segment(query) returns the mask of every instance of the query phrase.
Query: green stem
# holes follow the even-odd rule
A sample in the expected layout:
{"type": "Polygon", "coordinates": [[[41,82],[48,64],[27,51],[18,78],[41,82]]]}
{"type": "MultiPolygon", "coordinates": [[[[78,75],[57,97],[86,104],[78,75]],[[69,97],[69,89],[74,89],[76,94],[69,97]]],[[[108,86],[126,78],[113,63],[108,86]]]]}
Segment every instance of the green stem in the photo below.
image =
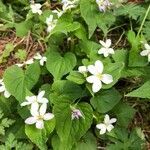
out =
{"type": "Polygon", "coordinates": [[[146,19],[149,13],[150,9],[150,4],[147,10],[143,20],[141,25],[137,34],[138,37],[141,32],[146,19]]]}

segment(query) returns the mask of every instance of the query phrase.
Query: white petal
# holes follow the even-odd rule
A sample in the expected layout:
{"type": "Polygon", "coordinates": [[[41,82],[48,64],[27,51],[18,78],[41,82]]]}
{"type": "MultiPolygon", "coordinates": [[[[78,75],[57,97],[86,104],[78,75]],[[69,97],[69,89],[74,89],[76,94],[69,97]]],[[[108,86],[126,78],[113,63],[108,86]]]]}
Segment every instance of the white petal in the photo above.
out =
{"type": "Polygon", "coordinates": [[[38,107],[39,109],[39,104],[35,102],[35,103],[32,104],[31,107],[30,111],[31,115],[35,117],[39,116],[38,107]]]}
{"type": "Polygon", "coordinates": [[[94,65],[90,65],[87,67],[89,72],[94,75],[98,74],[98,73],[94,65]]]}
{"type": "Polygon", "coordinates": [[[37,9],[39,9],[43,6],[41,4],[37,3],[35,4],[34,4],[37,9]]]}
{"type": "Polygon", "coordinates": [[[103,127],[100,131],[100,135],[107,133],[106,132],[106,126],[104,129],[103,127]]]}
{"type": "Polygon", "coordinates": [[[54,118],[54,114],[50,113],[46,113],[43,118],[45,120],[52,120],[50,119],[54,118]]]}
{"type": "Polygon", "coordinates": [[[115,127],[111,124],[107,126],[107,131],[109,132],[115,127]]]}
{"type": "Polygon", "coordinates": [[[107,49],[103,47],[98,50],[98,54],[104,54],[106,50],[107,49]]]}
{"type": "Polygon", "coordinates": [[[25,62],[26,65],[34,63],[33,59],[30,59],[25,62]]]}
{"type": "Polygon", "coordinates": [[[7,99],[8,98],[12,95],[6,90],[5,90],[4,95],[7,99]]]}
{"type": "Polygon", "coordinates": [[[39,65],[44,66],[44,62],[41,58],[40,63],[41,64],[39,65]]]}
{"type": "Polygon", "coordinates": [[[147,44],[144,44],[145,49],[150,50],[150,45],[146,43],[147,44]]]}
{"type": "Polygon", "coordinates": [[[102,87],[102,85],[101,81],[97,81],[99,82],[94,82],[92,86],[92,91],[95,93],[99,91],[102,87]]]}
{"type": "Polygon", "coordinates": [[[45,112],[46,114],[47,104],[45,103],[43,104],[42,104],[39,111],[41,116],[44,116],[45,112]]]}
{"type": "Polygon", "coordinates": [[[109,48],[109,50],[108,48],[109,54],[114,54],[115,53],[113,48],[109,48]]]}
{"type": "Polygon", "coordinates": [[[37,96],[37,101],[40,101],[43,97],[45,93],[45,91],[40,91],[37,96]]]}
{"type": "Polygon", "coordinates": [[[106,43],[103,41],[101,40],[99,41],[100,43],[103,47],[107,47],[106,43]]]}
{"type": "Polygon", "coordinates": [[[112,124],[116,122],[118,120],[115,118],[111,118],[113,119],[110,119],[109,123],[112,124]]]}
{"type": "Polygon", "coordinates": [[[110,122],[110,118],[108,114],[106,114],[104,119],[104,123],[107,124],[111,123],[110,122]]]}
{"type": "Polygon", "coordinates": [[[0,86],[0,92],[4,92],[5,90],[5,86],[1,85],[3,86],[0,86]]]}
{"type": "Polygon", "coordinates": [[[48,99],[46,98],[42,98],[41,101],[38,102],[42,103],[48,103],[48,99]]]}
{"type": "Polygon", "coordinates": [[[34,110],[31,112],[32,116],[36,116],[40,113],[37,113],[39,109],[39,105],[38,102],[35,102],[31,104],[31,110],[34,110]]]}
{"type": "Polygon", "coordinates": [[[3,82],[3,79],[0,79],[0,84],[4,83],[3,82]]]}
{"type": "Polygon", "coordinates": [[[24,106],[29,105],[32,103],[30,102],[24,102],[20,104],[22,105],[20,106],[24,106]]]}
{"type": "Polygon", "coordinates": [[[111,75],[107,74],[103,74],[101,80],[103,83],[108,84],[112,83],[113,81],[113,77],[111,75]]]}
{"type": "Polygon", "coordinates": [[[148,62],[150,62],[150,53],[148,56],[148,62]]]}
{"type": "Polygon", "coordinates": [[[34,57],[34,59],[38,59],[38,60],[42,58],[43,57],[39,54],[41,53],[37,53],[34,57]]]}
{"type": "Polygon", "coordinates": [[[92,83],[94,83],[100,80],[95,76],[93,75],[91,76],[90,76],[86,78],[87,82],[92,83]]]}
{"type": "Polygon", "coordinates": [[[26,99],[27,101],[32,103],[36,101],[37,97],[35,96],[26,96],[26,99]]]}
{"type": "Polygon", "coordinates": [[[51,26],[48,26],[47,28],[47,32],[50,33],[53,29],[55,27],[51,26]]]}
{"type": "Polygon", "coordinates": [[[43,120],[38,120],[36,123],[36,128],[41,129],[43,129],[44,128],[44,124],[43,120]]]}
{"type": "Polygon", "coordinates": [[[79,66],[78,70],[80,73],[84,73],[88,71],[87,70],[86,66],[79,66]]]}
{"type": "Polygon", "coordinates": [[[99,124],[97,124],[96,127],[97,129],[101,129],[105,127],[105,124],[101,123],[99,124]]]}
{"type": "Polygon", "coordinates": [[[101,61],[97,60],[95,63],[95,67],[98,72],[98,73],[102,73],[103,71],[103,67],[104,69],[103,63],[101,61]]]}
{"type": "Polygon", "coordinates": [[[108,39],[106,41],[106,46],[108,49],[111,45],[111,41],[112,40],[108,39]]]}
{"type": "Polygon", "coordinates": [[[47,57],[44,56],[44,58],[43,56],[41,60],[43,63],[44,66],[44,62],[48,61],[47,60],[47,57]]]}
{"type": "Polygon", "coordinates": [[[45,103],[48,103],[48,99],[46,98],[40,98],[42,99],[38,99],[38,103],[43,103],[41,104],[45,103]]]}
{"type": "Polygon", "coordinates": [[[147,56],[150,52],[150,50],[144,50],[139,54],[142,56],[147,56]]]}
{"type": "Polygon", "coordinates": [[[49,25],[52,21],[53,19],[53,15],[51,15],[47,18],[46,19],[46,24],[49,25]]]}
{"type": "Polygon", "coordinates": [[[38,14],[41,15],[42,13],[42,11],[40,10],[38,10],[38,14]]]}
{"type": "Polygon", "coordinates": [[[26,119],[25,122],[27,124],[34,124],[36,122],[36,118],[34,117],[30,117],[26,119]]]}
{"type": "Polygon", "coordinates": [[[102,134],[106,133],[106,125],[104,124],[99,124],[95,126],[97,127],[96,128],[100,129],[100,134],[102,134]]]}
{"type": "Polygon", "coordinates": [[[107,51],[104,52],[104,57],[108,57],[109,56],[109,52],[107,51]]]}
{"type": "Polygon", "coordinates": [[[25,64],[14,64],[17,65],[19,67],[21,67],[25,64]]]}

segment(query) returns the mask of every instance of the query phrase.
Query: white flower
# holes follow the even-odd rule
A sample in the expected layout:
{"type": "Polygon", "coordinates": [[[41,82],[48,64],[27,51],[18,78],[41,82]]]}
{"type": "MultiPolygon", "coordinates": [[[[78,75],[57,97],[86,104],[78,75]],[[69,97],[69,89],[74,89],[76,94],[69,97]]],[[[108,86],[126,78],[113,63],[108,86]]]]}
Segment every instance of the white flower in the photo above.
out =
{"type": "Polygon", "coordinates": [[[28,65],[34,63],[34,61],[32,57],[31,59],[30,59],[26,61],[21,64],[15,64],[19,67],[22,67],[26,65],[28,65]]]}
{"type": "Polygon", "coordinates": [[[0,93],[2,93],[3,92],[5,97],[8,98],[12,95],[7,91],[7,90],[3,81],[3,79],[0,79],[0,93]]]}
{"type": "Polygon", "coordinates": [[[72,115],[71,116],[72,120],[77,119],[79,119],[81,116],[83,119],[83,116],[79,109],[73,109],[72,111],[72,115]]]}
{"type": "Polygon", "coordinates": [[[31,4],[30,7],[32,11],[32,13],[38,13],[40,16],[42,14],[42,10],[41,9],[42,5],[39,3],[34,3],[36,4],[31,4]]]}
{"type": "Polygon", "coordinates": [[[34,59],[40,60],[40,65],[43,66],[45,64],[43,63],[47,61],[47,58],[43,56],[40,55],[40,53],[37,53],[34,57],[34,59]]]}
{"type": "Polygon", "coordinates": [[[109,39],[107,39],[106,42],[100,40],[100,44],[103,46],[100,50],[99,48],[98,54],[103,54],[105,58],[106,57],[110,55],[108,54],[114,54],[114,51],[111,47],[110,49],[111,44],[111,40],[109,39]]]}
{"type": "Polygon", "coordinates": [[[63,6],[62,8],[64,12],[73,8],[77,7],[78,1],[79,0],[72,0],[74,1],[68,0],[62,0],[63,6]]]}
{"type": "Polygon", "coordinates": [[[107,130],[109,133],[114,127],[112,124],[116,122],[118,120],[115,118],[110,119],[109,115],[106,114],[104,120],[104,122],[96,125],[96,128],[100,129],[100,134],[105,134],[107,130]]]}
{"type": "Polygon", "coordinates": [[[78,71],[83,74],[87,72],[88,71],[86,66],[79,66],[78,71]]]}
{"type": "Polygon", "coordinates": [[[95,62],[95,65],[90,65],[88,66],[88,70],[92,75],[86,78],[87,82],[94,84],[92,86],[92,91],[95,93],[99,91],[102,87],[102,82],[106,84],[111,84],[109,83],[113,82],[113,77],[111,75],[107,74],[102,74],[103,70],[104,67],[102,62],[98,60],[95,62]]]}
{"type": "Polygon", "coordinates": [[[57,23],[57,19],[53,19],[53,15],[51,15],[47,18],[46,19],[46,23],[48,27],[47,28],[47,32],[51,32],[55,27],[57,23]]]}
{"type": "Polygon", "coordinates": [[[57,14],[58,18],[61,17],[64,12],[64,11],[53,10],[52,12],[56,14],[57,14]]]}
{"type": "Polygon", "coordinates": [[[32,116],[26,119],[25,122],[25,123],[30,125],[35,124],[36,124],[36,128],[41,129],[45,128],[44,127],[44,120],[50,120],[55,117],[54,116],[52,113],[46,113],[47,105],[48,104],[42,104],[40,108],[36,109],[38,108],[31,109],[31,111],[30,111],[32,116]]]}
{"type": "Polygon", "coordinates": [[[21,102],[21,106],[31,105],[31,109],[38,108],[39,104],[39,103],[44,104],[44,103],[48,103],[48,99],[43,97],[45,93],[45,91],[40,91],[42,92],[39,92],[37,96],[26,96],[26,101],[22,103],[21,102]]]}
{"type": "Polygon", "coordinates": [[[145,45],[144,43],[145,50],[144,50],[139,54],[142,56],[148,56],[148,62],[150,62],[150,45],[146,43],[145,45]]]}
{"type": "Polygon", "coordinates": [[[108,8],[113,4],[108,0],[96,0],[96,2],[98,5],[99,9],[101,12],[105,12],[107,8],[108,8]]]}

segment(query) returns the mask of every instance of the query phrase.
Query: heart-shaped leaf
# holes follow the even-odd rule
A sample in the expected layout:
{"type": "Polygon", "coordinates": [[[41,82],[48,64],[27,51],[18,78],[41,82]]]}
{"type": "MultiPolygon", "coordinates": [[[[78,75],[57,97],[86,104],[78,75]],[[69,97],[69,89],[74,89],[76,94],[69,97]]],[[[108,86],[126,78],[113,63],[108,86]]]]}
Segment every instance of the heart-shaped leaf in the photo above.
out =
{"type": "Polygon", "coordinates": [[[50,51],[47,57],[48,59],[46,65],[49,72],[53,75],[55,80],[58,80],[62,78],[62,76],[63,76],[70,72],[75,67],[76,63],[76,58],[74,54],[70,52],[66,53],[63,58],[58,52],[54,51],[50,51]]]}

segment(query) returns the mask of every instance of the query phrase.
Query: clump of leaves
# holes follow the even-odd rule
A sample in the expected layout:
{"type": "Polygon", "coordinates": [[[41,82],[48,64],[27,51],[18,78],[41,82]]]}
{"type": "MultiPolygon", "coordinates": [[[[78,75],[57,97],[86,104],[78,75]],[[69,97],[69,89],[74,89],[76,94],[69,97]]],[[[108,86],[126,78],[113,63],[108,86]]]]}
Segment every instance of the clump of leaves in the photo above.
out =
{"type": "Polygon", "coordinates": [[[3,150],[14,149],[19,150],[23,149],[21,150],[32,150],[33,146],[30,144],[25,143],[21,142],[18,142],[15,138],[15,136],[11,133],[10,133],[7,138],[5,142],[5,143],[0,145],[0,149],[3,150]]]}
{"type": "Polygon", "coordinates": [[[16,120],[9,119],[4,117],[4,115],[2,111],[0,111],[0,133],[1,135],[5,135],[5,128],[9,128],[15,121],[16,120]]]}
{"type": "Polygon", "coordinates": [[[22,49],[18,49],[18,50],[15,54],[15,58],[20,59],[22,61],[24,61],[25,60],[27,56],[27,52],[26,51],[22,49]]]}

